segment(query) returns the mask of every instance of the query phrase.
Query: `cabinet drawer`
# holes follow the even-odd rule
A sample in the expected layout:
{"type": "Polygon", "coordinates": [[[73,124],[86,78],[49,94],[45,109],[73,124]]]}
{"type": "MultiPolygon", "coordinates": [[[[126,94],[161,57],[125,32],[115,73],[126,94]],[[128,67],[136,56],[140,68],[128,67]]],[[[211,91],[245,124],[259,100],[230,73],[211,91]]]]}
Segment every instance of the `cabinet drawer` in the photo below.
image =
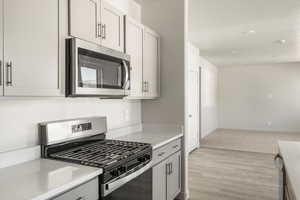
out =
{"type": "Polygon", "coordinates": [[[98,200],[99,198],[99,187],[98,178],[96,178],[92,180],[69,191],[51,200],[98,200]]]}
{"type": "Polygon", "coordinates": [[[172,154],[180,150],[181,148],[181,139],[178,139],[174,141],[167,144],[162,147],[158,148],[159,149],[154,150],[153,155],[153,165],[155,165],[168,157],[172,154]]]}

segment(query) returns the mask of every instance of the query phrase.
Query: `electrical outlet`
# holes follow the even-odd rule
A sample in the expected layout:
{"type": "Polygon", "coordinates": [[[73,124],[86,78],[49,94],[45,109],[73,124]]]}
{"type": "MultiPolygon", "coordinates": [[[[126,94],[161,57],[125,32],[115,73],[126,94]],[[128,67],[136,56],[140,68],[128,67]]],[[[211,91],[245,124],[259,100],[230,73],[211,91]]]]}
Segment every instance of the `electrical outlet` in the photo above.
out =
{"type": "Polygon", "coordinates": [[[129,115],[129,111],[130,110],[126,109],[124,110],[123,111],[123,120],[126,122],[128,122],[130,117],[129,115]]]}

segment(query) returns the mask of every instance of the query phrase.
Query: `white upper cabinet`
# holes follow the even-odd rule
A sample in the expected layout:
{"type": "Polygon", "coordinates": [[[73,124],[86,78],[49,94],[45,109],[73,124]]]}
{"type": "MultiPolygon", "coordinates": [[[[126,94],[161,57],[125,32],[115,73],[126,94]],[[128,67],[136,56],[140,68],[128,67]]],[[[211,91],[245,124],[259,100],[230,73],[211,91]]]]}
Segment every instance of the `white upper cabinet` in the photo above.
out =
{"type": "Polygon", "coordinates": [[[158,34],[148,28],[144,28],[143,43],[143,96],[147,98],[154,98],[159,96],[159,64],[159,49],[160,39],[158,34]]]}
{"type": "Polygon", "coordinates": [[[101,28],[100,19],[100,0],[69,0],[69,34],[74,37],[75,37],[92,42],[99,43],[99,45],[101,41],[100,32],[101,28]]]}
{"type": "Polygon", "coordinates": [[[131,85],[130,96],[133,97],[142,97],[143,93],[143,53],[142,55],[143,49],[143,26],[139,23],[132,19],[128,17],[126,17],[126,45],[125,52],[131,56],[131,71],[130,75],[131,81],[131,85]]]}
{"type": "Polygon", "coordinates": [[[59,43],[58,39],[59,31],[58,16],[59,8],[58,4],[60,0],[25,0],[4,0],[4,48],[0,51],[4,51],[4,96],[55,96],[59,94],[59,63],[58,55],[59,49],[59,43]]]}
{"type": "Polygon", "coordinates": [[[102,30],[101,28],[102,34],[102,39],[101,44],[106,47],[120,51],[124,52],[124,14],[110,4],[105,1],[102,1],[101,6],[101,20],[102,30]]]}
{"type": "MultiPolygon", "coordinates": [[[[3,56],[3,47],[2,49],[3,45],[3,15],[0,14],[0,96],[4,95],[3,94],[3,70],[4,72],[3,63],[4,65],[3,56]]],[[[2,14],[3,12],[3,0],[0,0],[0,10],[2,14]]]]}
{"type": "Polygon", "coordinates": [[[124,51],[124,14],[109,3],[103,0],[69,0],[69,32],[70,36],[76,37],[81,39],[101,45],[119,51],[124,51]]]}
{"type": "Polygon", "coordinates": [[[131,56],[131,92],[129,98],[134,99],[153,99],[159,97],[160,93],[160,83],[159,79],[160,67],[160,58],[159,54],[160,42],[160,38],[158,34],[127,16],[126,15],[125,23],[126,27],[125,28],[126,32],[125,35],[125,52],[131,56]]]}

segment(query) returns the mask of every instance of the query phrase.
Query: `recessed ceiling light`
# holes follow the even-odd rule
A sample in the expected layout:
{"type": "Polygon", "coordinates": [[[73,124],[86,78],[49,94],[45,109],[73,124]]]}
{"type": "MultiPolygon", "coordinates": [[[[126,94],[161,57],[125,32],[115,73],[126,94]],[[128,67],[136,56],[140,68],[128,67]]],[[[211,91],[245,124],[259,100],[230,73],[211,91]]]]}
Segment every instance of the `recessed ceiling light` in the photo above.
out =
{"type": "Polygon", "coordinates": [[[281,45],[286,44],[287,41],[284,39],[280,39],[282,40],[277,40],[274,42],[281,45]]]}
{"type": "Polygon", "coordinates": [[[235,50],[234,50],[230,52],[233,54],[237,54],[239,52],[235,50]]]}
{"type": "Polygon", "coordinates": [[[254,30],[250,30],[246,32],[243,33],[246,35],[251,35],[256,34],[256,31],[254,30]]]}

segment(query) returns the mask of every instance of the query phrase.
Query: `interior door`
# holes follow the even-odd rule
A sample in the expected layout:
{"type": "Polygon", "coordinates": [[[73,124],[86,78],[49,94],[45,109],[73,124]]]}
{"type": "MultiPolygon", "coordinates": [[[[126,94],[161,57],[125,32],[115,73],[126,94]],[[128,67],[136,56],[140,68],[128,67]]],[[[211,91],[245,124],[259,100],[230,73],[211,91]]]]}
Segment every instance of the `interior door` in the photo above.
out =
{"type": "Polygon", "coordinates": [[[188,146],[189,152],[199,147],[200,140],[199,133],[199,124],[200,122],[199,117],[200,93],[200,77],[199,70],[189,70],[188,75],[188,146]]]}
{"type": "Polygon", "coordinates": [[[130,83],[131,81],[130,90],[130,96],[133,97],[140,97],[144,94],[142,92],[143,76],[143,59],[142,55],[143,47],[143,26],[130,18],[126,17],[126,54],[129,54],[131,57],[131,68],[130,79],[131,77],[130,83]]]}
{"type": "Polygon", "coordinates": [[[59,58],[58,60],[59,44],[59,26],[58,21],[59,13],[59,0],[25,0],[4,0],[4,50],[5,72],[5,96],[54,96],[59,95],[59,58]]]}
{"type": "Polygon", "coordinates": [[[74,37],[80,38],[81,39],[99,44],[101,43],[100,30],[101,30],[100,23],[100,0],[69,0],[69,34],[74,37]]]}
{"type": "Polygon", "coordinates": [[[159,37],[156,33],[152,31],[147,28],[144,29],[143,48],[143,85],[144,89],[143,92],[143,96],[148,97],[158,97],[159,95],[159,88],[158,90],[159,82],[159,73],[158,75],[159,69],[159,37]]]}
{"type": "Polygon", "coordinates": [[[124,14],[120,11],[105,1],[101,1],[101,11],[102,35],[102,39],[101,44],[109,48],[114,49],[118,51],[124,52],[124,14]]]}
{"type": "MultiPolygon", "coordinates": [[[[0,14],[0,96],[3,96],[3,86],[4,88],[3,84],[4,72],[3,74],[4,69],[3,66],[4,62],[3,57],[3,16],[4,15],[0,14]]],[[[3,0],[0,0],[0,10],[2,14],[3,12],[3,0]]]]}
{"type": "Polygon", "coordinates": [[[181,189],[181,152],[177,152],[168,159],[168,163],[170,164],[170,171],[168,175],[167,176],[167,200],[174,200],[175,197],[180,193],[181,189]]]}
{"type": "Polygon", "coordinates": [[[166,200],[167,194],[166,186],[167,184],[167,176],[166,172],[167,160],[164,161],[153,167],[153,200],[166,200]]]}

